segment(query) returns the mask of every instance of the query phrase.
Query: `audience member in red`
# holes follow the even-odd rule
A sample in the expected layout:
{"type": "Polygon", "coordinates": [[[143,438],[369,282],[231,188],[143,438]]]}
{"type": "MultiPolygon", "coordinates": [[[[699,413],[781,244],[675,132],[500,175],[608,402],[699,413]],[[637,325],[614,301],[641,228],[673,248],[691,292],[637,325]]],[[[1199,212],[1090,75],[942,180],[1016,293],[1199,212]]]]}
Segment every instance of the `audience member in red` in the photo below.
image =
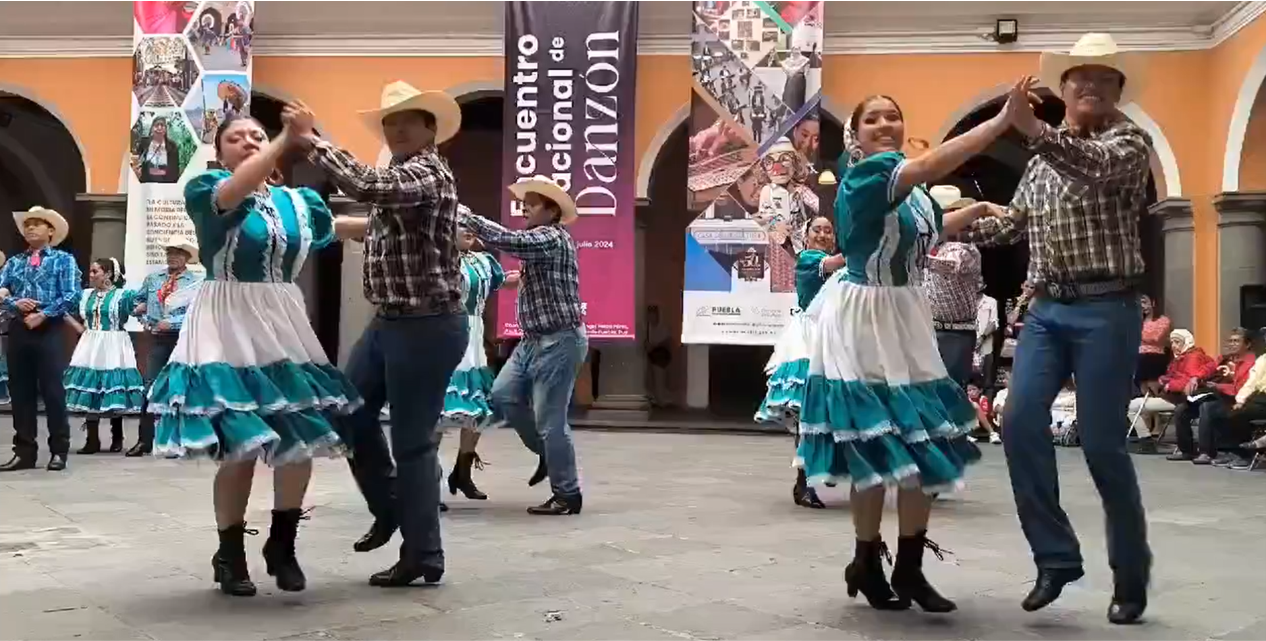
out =
{"type": "Polygon", "coordinates": [[[1174,357],[1164,374],[1157,381],[1144,384],[1144,396],[1134,399],[1129,406],[1129,415],[1139,414],[1139,420],[1132,422],[1140,439],[1139,453],[1156,453],[1155,420],[1157,413],[1176,411],[1177,405],[1186,401],[1188,397],[1195,393],[1200,383],[1214,375],[1218,364],[1200,348],[1195,345],[1194,336],[1184,328],[1171,331],[1170,342],[1174,357]]]}
{"type": "Polygon", "coordinates": [[[1143,327],[1135,378],[1136,384],[1141,387],[1146,383],[1154,381],[1164,374],[1170,361],[1168,350],[1172,328],[1172,322],[1168,317],[1162,314],[1155,300],[1144,294],[1140,299],[1140,307],[1143,314],[1143,327]]]}
{"type": "Polygon", "coordinates": [[[994,427],[991,416],[992,407],[989,397],[983,393],[981,388],[976,382],[968,383],[966,390],[969,399],[975,407],[979,426],[987,433],[989,442],[993,444],[1002,444],[1000,435],[994,427]]]}
{"type": "MultiPolygon", "coordinates": [[[[1198,416],[1202,424],[1227,415],[1235,402],[1235,397],[1247,380],[1256,358],[1252,350],[1252,338],[1245,328],[1234,328],[1227,338],[1226,350],[1213,374],[1200,385],[1196,396],[1179,405],[1175,416],[1175,427],[1178,446],[1176,451],[1167,458],[1172,461],[1193,461],[1199,455],[1211,462],[1216,453],[1201,447],[1198,453],[1191,424],[1198,416]]],[[[1202,426],[1201,430],[1212,431],[1202,426]]]]}

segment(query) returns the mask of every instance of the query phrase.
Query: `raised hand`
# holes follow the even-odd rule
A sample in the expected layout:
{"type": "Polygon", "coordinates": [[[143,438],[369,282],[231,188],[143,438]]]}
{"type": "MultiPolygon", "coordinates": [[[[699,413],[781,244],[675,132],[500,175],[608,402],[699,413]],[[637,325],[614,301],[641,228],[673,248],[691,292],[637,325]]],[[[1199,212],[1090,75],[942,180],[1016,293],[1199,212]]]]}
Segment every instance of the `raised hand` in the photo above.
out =
{"type": "Polygon", "coordinates": [[[1037,117],[1033,108],[1033,104],[1039,104],[1043,101],[1033,90],[1038,81],[1034,76],[1024,76],[1015,83],[1007,95],[1007,99],[1000,116],[1026,136],[1033,137],[1040,133],[1042,123],[1037,117]]]}
{"type": "Polygon", "coordinates": [[[304,136],[312,133],[315,122],[315,117],[312,111],[302,101],[292,101],[283,109],[282,120],[286,128],[295,136],[304,136]]]}

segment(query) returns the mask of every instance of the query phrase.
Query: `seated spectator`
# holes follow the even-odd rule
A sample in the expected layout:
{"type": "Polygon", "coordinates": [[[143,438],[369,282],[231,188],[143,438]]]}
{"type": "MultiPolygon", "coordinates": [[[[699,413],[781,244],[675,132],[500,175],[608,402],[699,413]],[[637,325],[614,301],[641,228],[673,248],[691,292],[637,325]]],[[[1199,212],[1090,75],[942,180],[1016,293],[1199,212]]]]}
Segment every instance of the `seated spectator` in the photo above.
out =
{"type": "Polygon", "coordinates": [[[1136,384],[1141,390],[1144,384],[1157,381],[1166,371],[1171,358],[1168,349],[1172,327],[1171,319],[1161,313],[1156,301],[1146,294],[1139,298],[1143,316],[1142,337],[1140,346],[1135,378],[1136,384]]]}
{"type": "Polygon", "coordinates": [[[987,440],[993,444],[1002,444],[1000,435],[995,428],[991,416],[991,404],[988,397],[982,393],[982,389],[977,382],[970,382],[967,387],[967,395],[975,407],[979,426],[987,435],[987,440]]]}
{"type": "Polygon", "coordinates": [[[990,417],[992,421],[992,425],[998,430],[1002,430],[1003,415],[1003,411],[1007,402],[1008,392],[1011,380],[1011,371],[1002,369],[1003,385],[1002,389],[998,390],[993,397],[990,408],[990,417]]]}
{"type": "Polygon", "coordinates": [[[1205,465],[1209,464],[1234,469],[1247,469],[1250,465],[1250,457],[1241,444],[1252,446],[1256,443],[1243,443],[1253,436],[1253,420],[1266,420],[1266,355],[1257,358],[1248,375],[1247,379],[1238,391],[1229,412],[1223,411],[1221,405],[1207,404],[1201,414],[1198,430],[1202,454],[1192,462],[1205,465]]]}
{"type": "MultiPolygon", "coordinates": [[[[1235,328],[1228,336],[1225,353],[1222,357],[1213,376],[1200,384],[1193,395],[1178,406],[1175,416],[1177,450],[1167,458],[1172,461],[1193,461],[1198,458],[1201,465],[1211,463],[1217,453],[1202,446],[1198,452],[1191,424],[1197,417],[1206,416],[1208,420],[1226,416],[1235,402],[1235,396],[1247,381],[1256,359],[1252,349],[1252,338],[1244,328],[1235,328]],[[1209,404],[1218,404],[1218,408],[1203,409],[1209,404]]],[[[1200,428],[1211,433],[1213,428],[1200,428]]]]}
{"type": "Polygon", "coordinates": [[[1131,416],[1137,415],[1138,420],[1130,420],[1140,439],[1138,451],[1142,453],[1156,453],[1155,418],[1158,413],[1175,411],[1178,404],[1185,402],[1187,396],[1195,392],[1200,382],[1212,376],[1218,364],[1200,348],[1195,345],[1194,336],[1185,329],[1171,331],[1171,346],[1174,357],[1164,374],[1157,381],[1144,384],[1145,395],[1131,401],[1128,411],[1131,416]]]}
{"type": "Polygon", "coordinates": [[[1052,403],[1050,433],[1054,436],[1062,434],[1074,427],[1076,423],[1076,387],[1074,378],[1069,378],[1052,403]]]}

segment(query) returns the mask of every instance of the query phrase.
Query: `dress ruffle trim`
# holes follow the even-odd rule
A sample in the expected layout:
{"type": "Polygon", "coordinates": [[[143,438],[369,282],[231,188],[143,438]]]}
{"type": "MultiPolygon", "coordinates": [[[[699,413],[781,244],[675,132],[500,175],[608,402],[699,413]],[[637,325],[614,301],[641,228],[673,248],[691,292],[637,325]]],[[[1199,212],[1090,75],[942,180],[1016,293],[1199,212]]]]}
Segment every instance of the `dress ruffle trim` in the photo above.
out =
{"type": "Polygon", "coordinates": [[[455,371],[447,388],[440,423],[445,427],[477,428],[484,427],[492,415],[489,399],[494,377],[490,369],[483,367],[455,371]]]}
{"type": "Polygon", "coordinates": [[[261,366],[233,367],[223,362],[194,365],[171,362],[160,372],[150,391],[150,412],[160,415],[156,426],[155,455],[180,458],[206,457],[221,460],[244,460],[260,458],[270,465],[282,465],[322,456],[341,456],[346,452],[326,413],[349,414],[364,403],[352,384],[332,365],[283,361],[261,366]]]}
{"type": "Polygon", "coordinates": [[[779,364],[770,375],[767,384],[767,393],[754,418],[756,422],[781,424],[794,431],[802,406],[808,376],[809,362],[807,358],[779,364]]]}
{"type": "Polygon", "coordinates": [[[878,486],[921,487],[928,493],[951,491],[960,487],[966,466],[980,459],[980,451],[967,435],[976,423],[975,411],[960,387],[948,378],[902,385],[834,380],[812,375],[807,382],[801,415],[800,442],[796,462],[812,483],[851,481],[857,489],[866,489],[878,486]]]}
{"type": "Polygon", "coordinates": [[[145,385],[140,373],[136,368],[122,368],[102,370],[73,366],[64,371],[63,381],[66,392],[67,410],[73,413],[102,414],[135,414],[140,412],[144,402],[145,385]]]}

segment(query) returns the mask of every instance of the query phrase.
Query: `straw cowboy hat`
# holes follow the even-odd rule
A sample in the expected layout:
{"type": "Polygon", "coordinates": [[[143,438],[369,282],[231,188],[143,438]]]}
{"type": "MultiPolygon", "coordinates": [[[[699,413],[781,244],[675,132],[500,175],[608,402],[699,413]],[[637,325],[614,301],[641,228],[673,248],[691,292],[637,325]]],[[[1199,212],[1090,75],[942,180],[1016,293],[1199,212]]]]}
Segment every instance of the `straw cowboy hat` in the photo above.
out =
{"type": "Polygon", "coordinates": [[[1126,80],[1119,102],[1121,106],[1133,101],[1137,91],[1141,86],[1142,68],[1137,54],[1120,51],[1117,44],[1110,34],[1102,33],[1087,33],[1080,38],[1068,54],[1049,52],[1042,53],[1040,60],[1039,78],[1042,84],[1053,89],[1058,89],[1065,73],[1074,68],[1090,65],[1108,67],[1120,72],[1126,80]]]}
{"type": "Polygon", "coordinates": [[[963,197],[959,188],[949,185],[938,185],[930,188],[929,192],[931,196],[937,203],[943,211],[950,211],[960,209],[976,203],[975,199],[967,197],[963,197]]]}
{"type": "Polygon", "coordinates": [[[368,127],[380,135],[382,134],[382,119],[390,114],[404,111],[417,110],[426,111],[434,116],[436,128],[435,143],[440,144],[451,138],[459,131],[461,124],[461,109],[453,98],[443,91],[421,91],[402,81],[395,81],[385,86],[382,91],[380,108],[371,110],[363,110],[359,112],[368,127]]]}
{"type": "Polygon", "coordinates": [[[32,219],[39,219],[49,224],[54,230],[50,246],[57,246],[65,240],[69,232],[69,225],[66,219],[57,211],[43,207],[36,206],[24,211],[14,212],[14,219],[19,232],[23,229],[26,221],[32,219]]]}
{"type": "Polygon", "coordinates": [[[528,193],[535,193],[556,203],[562,212],[559,224],[568,225],[575,221],[578,217],[574,200],[553,180],[544,176],[538,176],[534,178],[512,184],[508,188],[512,195],[518,200],[522,201],[528,193]]]}
{"type": "Polygon", "coordinates": [[[164,244],[164,249],[169,249],[173,248],[182,250],[189,254],[189,262],[194,263],[199,263],[199,247],[195,242],[182,235],[171,235],[164,244]]]}

